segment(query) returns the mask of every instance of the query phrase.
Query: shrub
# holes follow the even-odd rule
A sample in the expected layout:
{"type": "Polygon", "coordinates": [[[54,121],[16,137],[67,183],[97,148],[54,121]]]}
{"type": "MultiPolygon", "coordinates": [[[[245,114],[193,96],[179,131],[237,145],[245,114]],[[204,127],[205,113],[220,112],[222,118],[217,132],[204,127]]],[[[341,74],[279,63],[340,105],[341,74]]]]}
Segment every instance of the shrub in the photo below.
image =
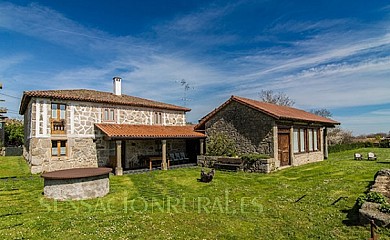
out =
{"type": "Polygon", "coordinates": [[[328,149],[329,153],[334,153],[339,152],[356,149],[361,148],[365,148],[374,147],[374,144],[371,142],[357,142],[353,143],[346,143],[340,144],[330,145],[328,149]]]}
{"type": "Polygon", "coordinates": [[[230,139],[226,134],[222,133],[215,133],[211,135],[210,135],[208,139],[207,138],[206,151],[207,155],[216,156],[232,156],[236,155],[236,149],[234,140],[230,139]]]}
{"type": "Polygon", "coordinates": [[[362,195],[357,198],[356,203],[359,207],[360,208],[363,204],[363,203],[367,201],[368,202],[378,203],[384,205],[382,204],[387,204],[386,199],[381,193],[375,192],[370,192],[365,195],[362,195]]]}
{"type": "Polygon", "coordinates": [[[380,211],[384,213],[390,213],[390,204],[389,204],[385,203],[387,204],[382,204],[379,208],[380,211]]]}
{"type": "Polygon", "coordinates": [[[241,155],[241,159],[245,161],[252,162],[254,162],[260,159],[268,159],[271,157],[265,154],[251,153],[252,154],[247,154],[241,155]]]}

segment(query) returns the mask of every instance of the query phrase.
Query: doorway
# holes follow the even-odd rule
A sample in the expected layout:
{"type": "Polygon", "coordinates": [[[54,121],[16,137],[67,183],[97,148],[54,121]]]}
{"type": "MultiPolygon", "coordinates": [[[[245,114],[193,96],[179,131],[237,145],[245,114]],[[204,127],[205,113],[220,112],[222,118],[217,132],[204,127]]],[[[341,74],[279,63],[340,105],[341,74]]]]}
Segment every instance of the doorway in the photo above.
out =
{"type": "Polygon", "coordinates": [[[280,162],[280,166],[285,166],[290,165],[290,134],[288,133],[278,133],[278,158],[280,162]]]}

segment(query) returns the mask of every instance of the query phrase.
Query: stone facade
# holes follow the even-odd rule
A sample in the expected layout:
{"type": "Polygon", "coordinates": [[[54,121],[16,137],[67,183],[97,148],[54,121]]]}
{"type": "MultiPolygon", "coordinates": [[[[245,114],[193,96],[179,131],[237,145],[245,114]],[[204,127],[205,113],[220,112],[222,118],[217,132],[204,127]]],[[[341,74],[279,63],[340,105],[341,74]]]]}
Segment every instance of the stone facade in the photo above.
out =
{"type": "Polygon", "coordinates": [[[232,102],[226,106],[214,115],[213,118],[208,121],[205,126],[206,134],[209,137],[216,133],[223,133],[225,134],[236,143],[237,154],[252,153],[257,153],[266,154],[272,156],[274,155],[274,144],[273,127],[275,123],[274,119],[258,111],[237,102],[232,102]]]}
{"type": "MultiPolygon", "coordinates": [[[[23,151],[24,156],[31,168],[31,173],[37,173],[72,168],[105,166],[110,165],[110,156],[112,156],[113,146],[109,141],[104,140],[102,133],[95,128],[95,123],[103,123],[103,117],[104,109],[109,109],[114,111],[114,120],[106,123],[129,124],[139,124],[150,125],[154,124],[154,114],[157,112],[162,114],[162,125],[167,125],[184,126],[186,123],[185,112],[179,111],[157,109],[105,104],[98,103],[60,100],[51,102],[50,99],[40,98],[32,98],[28,105],[24,115],[25,123],[25,143],[23,151]],[[65,104],[66,108],[64,121],[65,125],[65,134],[51,134],[51,103],[65,104]],[[53,157],[51,153],[52,140],[64,140],[67,144],[67,156],[53,157]]],[[[155,141],[126,141],[126,158],[125,163],[130,167],[139,166],[138,157],[141,153],[145,153],[157,154],[162,152],[156,146],[161,145],[155,141]]],[[[175,149],[185,150],[185,140],[179,143],[172,140],[169,146],[175,149]]]]}
{"type": "MultiPolygon", "coordinates": [[[[247,171],[260,172],[269,172],[277,169],[281,167],[281,162],[279,158],[279,151],[283,151],[282,146],[278,146],[279,134],[288,135],[289,162],[288,166],[296,166],[308,163],[320,161],[324,160],[324,153],[323,148],[324,142],[324,127],[319,124],[295,121],[279,120],[268,115],[258,110],[241,103],[235,101],[231,101],[213,114],[204,124],[204,129],[208,138],[206,141],[206,146],[208,141],[214,134],[221,133],[225,135],[235,143],[236,154],[257,153],[269,155],[271,158],[266,161],[260,161],[255,163],[251,166],[247,166],[247,171]],[[308,151],[300,153],[294,153],[294,140],[293,138],[294,128],[305,129],[305,134],[307,134],[308,128],[314,129],[318,129],[318,150],[314,151],[308,151]]],[[[200,164],[207,166],[212,166],[212,161],[201,157],[200,164]]],[[[305,144],[308,144],[308,135],[305,135],[305,144]]]]}

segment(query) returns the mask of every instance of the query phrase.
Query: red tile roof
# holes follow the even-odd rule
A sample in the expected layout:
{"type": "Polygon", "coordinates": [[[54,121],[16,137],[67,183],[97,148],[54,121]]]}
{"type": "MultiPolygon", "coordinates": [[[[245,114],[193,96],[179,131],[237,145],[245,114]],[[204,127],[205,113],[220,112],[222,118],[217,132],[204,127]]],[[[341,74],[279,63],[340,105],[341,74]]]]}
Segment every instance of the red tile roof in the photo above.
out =
{"type": "Polygon", "coordinates": [[[114,104],[131,106],[155,108],[162,109],[182,111],[188,112],[192,109],[165,103],[155,101],[137,97],[125,95],[116,95],[112,93],[92,90],[82,89],[76,89],[74,90],[52,90],[30,91],[25,91],[23,95],[20,107],[20,114],[24,114],[25,111],[32,97],[51,98],[51,99],[66,100],[82,101],[100,103],[114,104]]]}
{"type": "Polygon", "coordinates": [[[234,101],[242,104],[266,114],[278,120],[289,120],[309,122],[319,123],[323,124],[332,125],[336,125],[340,124],[340,123],[331,119],[323,117],[295,108],[267,103],[250,99],[236,96],[232,96],[230,99],[201,119],[201,121],[195,127],[195,129],[199,129],[203,125],[219,111],[227,105],[234,101]]]}
{"type": "Polygon", "coordinates": [[[142,125],[120,124],[95,124],[97,128],[98,128],[110,138],[123,139],[158,139],[181,138],[206,138],[205,134],[194,131],[194,125],[180,126],[172,126],[150,125],[142,125]]]}

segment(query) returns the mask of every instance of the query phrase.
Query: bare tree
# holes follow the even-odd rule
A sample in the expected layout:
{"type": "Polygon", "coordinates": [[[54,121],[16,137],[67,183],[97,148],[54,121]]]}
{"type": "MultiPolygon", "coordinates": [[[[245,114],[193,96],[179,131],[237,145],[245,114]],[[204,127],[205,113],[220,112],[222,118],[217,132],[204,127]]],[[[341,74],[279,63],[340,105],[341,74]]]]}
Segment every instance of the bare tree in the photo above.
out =
{"type": "Polygon", "coordinates": [[[322,108],[318,109],[311,109],[310,112],[316,115],[328,118],[331,118],[332,116],[332,114],[328,109],[322,108]]]}
{"type": "Polygon", "coordinates": [[[272,90],[261,90],[260,94],[259,92],[260,99],[264,102],[271,103],[283,106],[293,106],[295,103],[295,101],[291,99],[286,94],[282,92],[278,92],[276,93],[272,90]]]}

